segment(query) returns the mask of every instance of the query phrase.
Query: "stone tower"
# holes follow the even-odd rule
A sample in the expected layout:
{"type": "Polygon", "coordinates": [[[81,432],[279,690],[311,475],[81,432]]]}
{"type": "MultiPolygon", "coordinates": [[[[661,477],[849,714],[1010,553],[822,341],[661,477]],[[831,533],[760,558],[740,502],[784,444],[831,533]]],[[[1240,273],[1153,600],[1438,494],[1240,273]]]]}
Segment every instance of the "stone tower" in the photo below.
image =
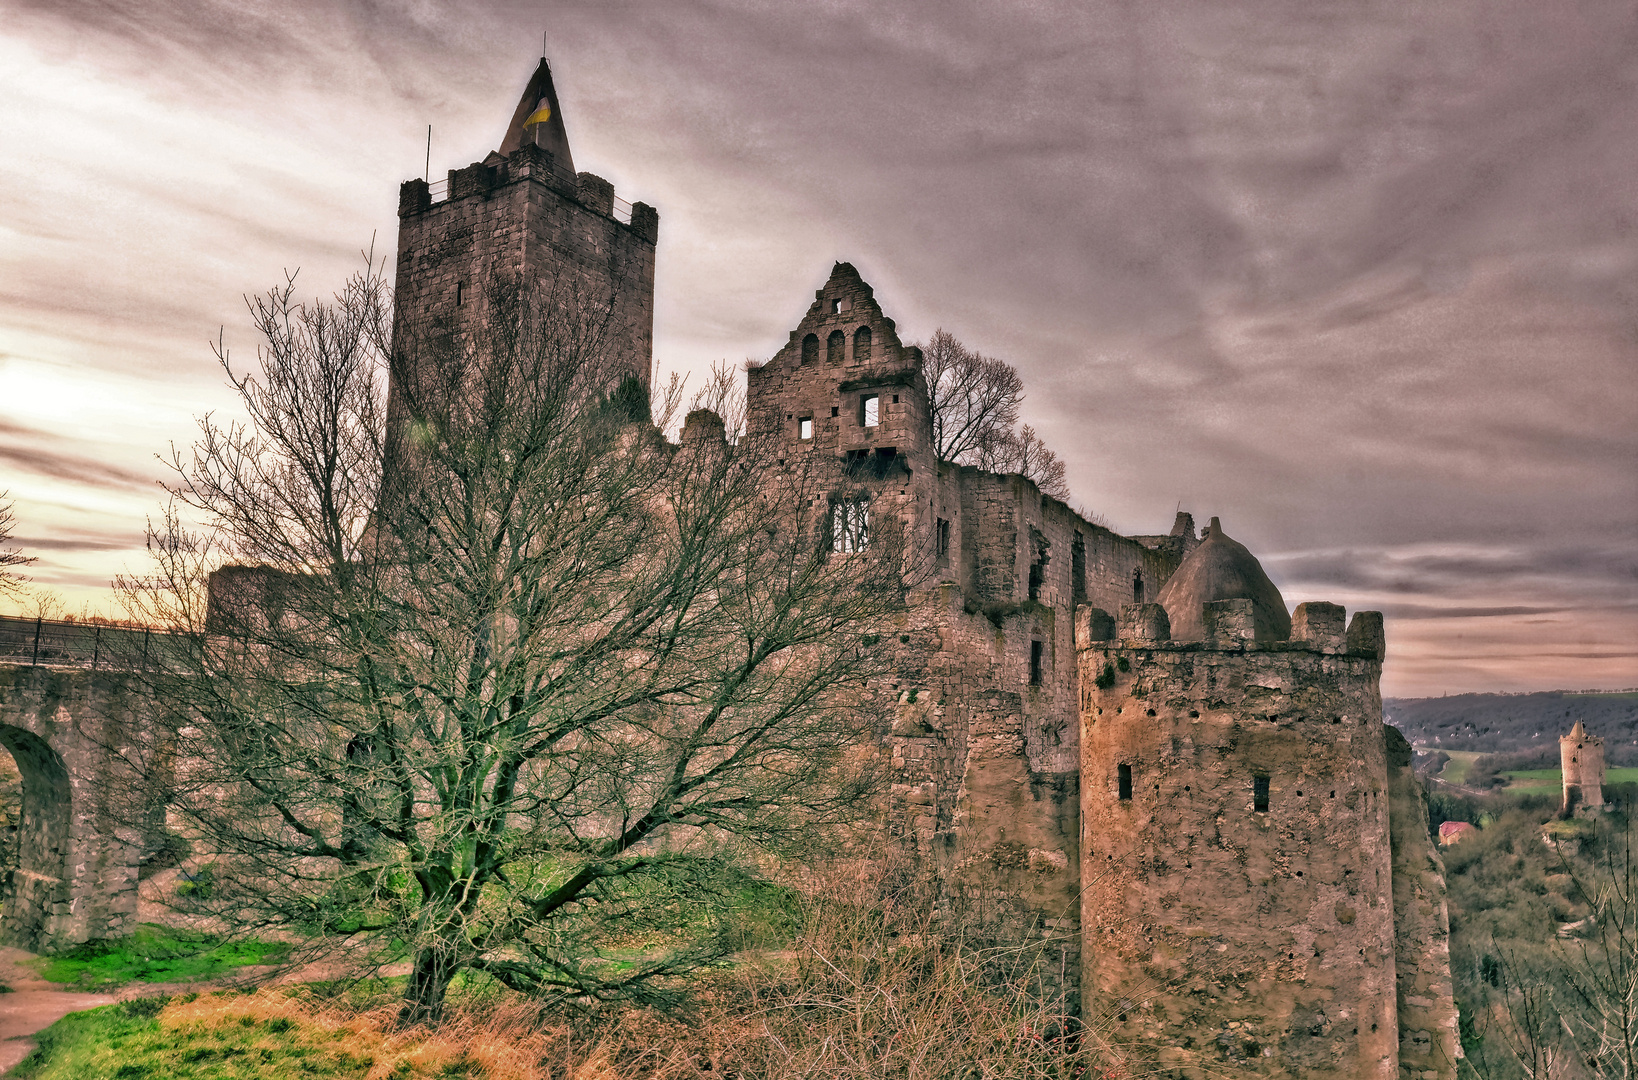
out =
{"type": "Polygon", "coordinates": [[[1443,891],[1403,738],[1383,724],[1379,684],[1384,643],[1380,613],[1358,612],[1345,630],[1343,608],[1329,603],[1300,604],[1293,618],[1255,558],[1213,519],[1203,542],[1183,561],[1154,604],[1125,604],[1117,620],[1091,606],[1076,612],[1081,694],[1081,806],[1085,1016],[1166,1075],[1209,1076],[1231,1068],[1237,1075],[1342,1079],[1453,1075],[1456,1048],[1443,891]]]}
{"type": "Polygon", "coordinates": [[[1587,734],[1582,723],[1578,720],[1570,733],[1560,739],[1563,788],[1562,816],[1569,817],[1579,811],[1591,812],[1601,809],[1604,803],[1602,791],[1605,775],[1604,739],[1587,734]]]}
{"type": "Polygon", "coordinates": [[[525,89],[497,151],[465,168],[450,170],[445,185],[429,185],[423,178],[404,182],[400,193],[394,329],[397,342],[458,329],[481,308],[486,291],[500,284],[518,284],[531,294],[601,314],[607,382],[611,387],[629,375],[648,387],[652,356],[653,300],[658,211],[641,202],[625,206],[606,179],[575,170],[548,63],[543,58],[525,89]]]}

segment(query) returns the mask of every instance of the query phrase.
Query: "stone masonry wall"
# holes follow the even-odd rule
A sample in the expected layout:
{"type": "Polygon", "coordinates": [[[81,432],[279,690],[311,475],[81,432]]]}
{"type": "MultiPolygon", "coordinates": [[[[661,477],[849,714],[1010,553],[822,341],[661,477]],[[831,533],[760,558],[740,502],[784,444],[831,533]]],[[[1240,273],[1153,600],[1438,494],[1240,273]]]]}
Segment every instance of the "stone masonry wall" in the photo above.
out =
{"type": "Polygon", "coordinates": [[[1399,1060],[1401,1076],[1408,1080],[1453,1080],[1459,1056],[1458,1022],[1449,963],[1449,926],[1444,866],[1427,830],[1428,813],[1423,786],[1412,770],[1412,747],[1394,727],[1385,728],[1392,837],[1398,1022],[1400,1035],[1399,1060]]]}
{"type": "Polygon", "coordinates": [[[23,812],[19,832],[18,866],[4,890],[5,901],[0,913],[0,940],[36,952],[130,932],[134,928],[138,861],[143,840],[130,809],[118,797],[130,790],[118,758],[104,749],[104,744],[119,746],[139,737],[140,724],[122,675],[38,666],[0,665],[0,740],[11,753],[23,777],[23,812]]]}
{"type": "Polygon", "coordinates": [[[872,528],[901,528],[906,542],[907,604],[903,622],[874,647],[892,650],[893,674],[876,690],[891,696],[890,725],[881,734],[893,768],[892,808],[904,838],[940,867],[950,896],[1017,930],[1047,938],[1058,962],[1042,974],[1042,987],[1074,1015],[1080,966],[1078,684],[1071,616],[1077,599],[1129,600],[1134,570],[1159,587],[1195,540],[1186,515],[1173,535],[1145,545],[1090,523],[1021,476],[1003,476],[936,461],[919,350],[904,346],[867,285],[849,264],[838,264],[785,345],[767,364],[748,372],[747,432],[774,440],[785,452],[778,465],[819,475],[831,501],[868,499],[872,528]],[[864,424],[863,398],[876,396],[879,424],[864,424]]]}
{"type": "Polygon", "coordinates": [[[573,176],[558,170],[549,152],[528,144],[504,159],[492,154],[490,161],[449,172],[448,199],[433,204],[424,181],[406,181],[401,192],[395,304],[395,333],[399,336],[432,326],[458,326],[470,311],[480,310],[484,287],[491,283],[522,279],[542,288],[554,288],[592,308],[613,302],[608,335],[611,384],[630,374],[647,387],[652,363],[653,295],[658,216],[651,206],[633,204],[630,225],[613,217],[613,188],[589,172],[573,176]]]}

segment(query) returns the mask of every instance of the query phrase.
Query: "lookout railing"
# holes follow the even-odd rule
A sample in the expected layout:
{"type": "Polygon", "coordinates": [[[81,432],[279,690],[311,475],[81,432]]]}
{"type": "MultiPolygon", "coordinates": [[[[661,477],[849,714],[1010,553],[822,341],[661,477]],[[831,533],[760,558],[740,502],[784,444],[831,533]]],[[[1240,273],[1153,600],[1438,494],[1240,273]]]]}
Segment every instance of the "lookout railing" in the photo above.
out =
{"type": "Polygon", "coordinates": [[[166,631],[138,625],[91,621],[51,620],[0,615],[0,663],[81,667],[93,669],[128,669],[146,667],[158,658],[161,649],[170,636],[166,631]]]}

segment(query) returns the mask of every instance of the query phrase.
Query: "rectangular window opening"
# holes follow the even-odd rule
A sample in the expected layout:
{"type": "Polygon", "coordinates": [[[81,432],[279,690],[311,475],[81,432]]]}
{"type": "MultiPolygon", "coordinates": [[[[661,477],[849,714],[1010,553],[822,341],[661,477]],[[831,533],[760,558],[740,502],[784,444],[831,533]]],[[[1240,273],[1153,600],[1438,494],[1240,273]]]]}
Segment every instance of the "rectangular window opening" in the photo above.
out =
{"type": "Polygon", "coordinates": [[[863,498],[836,502],[832,508],[832,552],[849,553],[862,551],[867,547],[869,536],[869,502],[863,498]]]}
{"type": "Polygon", "coordinates": [[[464,290],[465,286],[464,282],[457,282],[455,293],[455,302],[456,306],[462,306],[464,298],[464,290]]]}
{"type": "Polygon", "coordinates": [[[1042,685],[1044,672],[1044,642],[1038,641],[1031,641],[1031,650],[1030,683],[1035,686],[1042,685]]]}
{"type": "Polygon", "coordinates": [[[812,439],[813,435],[813,421],[812,417],[804,417],[798,420],[798,427],[799,437],[804,440],[812,439]]]}
{"type": "Polygon", "coordinates": [[[939,559],[948,559],[951,532],[951,525],[948,519],[938,518],[936,522],[935,553],[939,559]]]}
{"type": "Polygon", "coordinates": [[[1254,812],[1265,813],[1269,811],[1269,776],[1254,776],[1254,812]]]}
{"type": "Polygon", "coordinates": [[[833,406],[831,410],[831,415],[833,418],[839,416],[839,406],[833,406]]]}
{"type": "Polygon", "coordinates": [[[1072,543],[1071,552],[1072,587],[1073,601],[1077,605],[1086,602],[1087,598],[1085,542],[1083,538],[1077,533],[1072,543]]]}
{"type": "Polygon", "coordinates": [[[1117,770],[1118,798],[1124,801],[1132,800],[1132,769],[1130,764],[1119,764],[1117,770]]]}
{"type": "Polygon", "coordinates": [[[879,425],[879,396],[872,394],[861,397],[860,414],[860,422],[863,427],[874,427],[879,425]]]}

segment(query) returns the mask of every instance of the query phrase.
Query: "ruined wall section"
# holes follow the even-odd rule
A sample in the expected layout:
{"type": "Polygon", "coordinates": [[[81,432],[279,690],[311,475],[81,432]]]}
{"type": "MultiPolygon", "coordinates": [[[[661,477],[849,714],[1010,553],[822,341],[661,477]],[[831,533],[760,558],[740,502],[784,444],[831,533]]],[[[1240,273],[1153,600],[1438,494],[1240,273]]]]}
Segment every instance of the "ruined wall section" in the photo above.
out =
{"type": "Polygon", "coordinates": [[[1196,539],[1186,514],[1172,535],[1139,543],[1092,524],[1026,479],[936,461],[920,352],[902,341],[853,266],[839,262],[784,346],[764,365],[748,370],[747,430],[750,437],[773,440],[778,468],[809,473],[833,515],[844,502],[869,501],[872,530],[900,529],[906,543],[906,609],[900,624],[866,647],[891,650],[891,674],[875,687],[892,719],[880,734],[892,768],[891,812],[902,836],[939,867],[952,901],[976,906],[1011,931],[1045,936],[1058,954],[1058,972],[1043,974],[1043,988],[1074,1014],[1079,973],[1079,673],[1075,659],[1072,612],[1088,595],[1113,604],[1130,599],[1135,572],[1158,590],[1196,539]],[[874,424],[866,423],[866,399],[874,398],[874,424]]]}
{"type": "Polygon", "coordinates": [[[647,387],[652,363],[653,299],[658,213],[643,203],[632,204],[629,224],[615,218],[613,186],[591,173],[571,174],[559,168],[549,151],[527,144],[505,158],[493,153],[487,160],[449,173],[446,199],[434,204],[427,183],[417,179],[402,184],[395,298],[395,340],[410,343],[416,335],[461,327],[480,310],[486,289],[496,282],[523,281],[536,290],[595,312],[610,305],[606,333],[607,373],[611,386],[630,374],[647,387]]]}
{"type": "Polygon", "coordinates": [[[1192,1078],[1221,1074],[1337,1080],[1397,1076],[1394,904],[1387,777],[1380,695],[1380,615],[1361,613],[1345,639],[1337,616],[1302,641],[1255,643],[1250,600],[1207,604],[1215,637],[1206,643],[1172,644],[1165,611],[1157,605],[1127,605],[1118,623],[1090,607],[1080,614],[1084,1015],[1146,1067],[1192,1078]]]}
{"type": "Polygon", "coordinates": [[[24,780],[17,866],[4,886],[4,904],[0,911],[0,941],[36,952],[129,933],[135,928],[138,864],[143,842],[129,776],[105,746],[135,745],[145,739],[143,719],[122,675],[42,666],[0,665],[0,742],[11,753],[24,780]]]}
{"type": "Polygon", "coordinates": [[[1389,785],[1389,815],[1392,840],[1396,951],[1395,956],[1400,1071],[1405,1080],[1454,1080],[1459,1056],[1458,1018],[1454,1000],[1449,958],[1449,925],[1444,866],[1428,830],[1428,810],[1423,786],[1412,770],[1413,749],[1396,728],[1384,728],[1389,785]]]}

